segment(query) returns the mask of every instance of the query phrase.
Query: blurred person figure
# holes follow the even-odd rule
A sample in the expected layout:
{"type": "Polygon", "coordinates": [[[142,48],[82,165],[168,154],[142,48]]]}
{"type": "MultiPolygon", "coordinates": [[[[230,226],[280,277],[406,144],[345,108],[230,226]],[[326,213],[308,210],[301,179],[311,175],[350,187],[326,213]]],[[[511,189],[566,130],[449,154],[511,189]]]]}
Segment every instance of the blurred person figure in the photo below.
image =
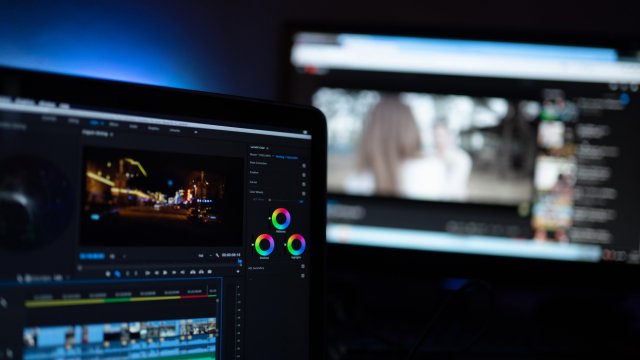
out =
{"type": "Polygon", "coordinates": [[[459,147],[451,130],[444,121],[440,121],[435,124],[433,128],[434,146],[435,157],[443,166],[447,185],[442,195],[443,199],[462,201],[467,200],[469,179],[472,167],[472,161],[469,154],[459,147]]]}
{"type": "Polygon", "coordinates": [[[344,186],[346,193],[358,195],[376,195],[434,200],[464,200],[471,164],[469,156],[458,148],[448,128],[442,124],[434,127],[434,151],[432,156],[428,156],[423,153],[421,134],[411,109],[397,97],[383,96],[370,112],[360,140],[357,169],[346,178],[344,186]]]}

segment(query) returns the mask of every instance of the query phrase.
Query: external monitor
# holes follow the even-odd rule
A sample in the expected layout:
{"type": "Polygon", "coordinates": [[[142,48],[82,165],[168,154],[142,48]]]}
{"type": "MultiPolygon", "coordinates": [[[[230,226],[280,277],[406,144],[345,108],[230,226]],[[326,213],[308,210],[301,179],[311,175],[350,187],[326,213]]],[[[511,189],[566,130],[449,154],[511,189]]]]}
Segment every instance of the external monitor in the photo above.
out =
{"type": "Polygon", "coordinates": [[[1,69],[0,82],[0,359],[114,359],[137,358],[174,359],[322,359],[322,292],[325,225],[326,127],[322,114],[314,109],[182,90],[7,69],[1,69]]]}
{"type": "Polygon", "coordinates": [[[283,92],[284,99],[320,108],[328,120],[328,242],[342,249],[376,252],[389,261],[392,253],[401,260],[419,253],[446,264],[461,264],[482,272],[481,262],[529,264],[533,261],[557,264],[580,264],[597,263],[640,264],[640,232],[637,209],[640,202],[637,131],[632,123],[640,116],[640,51],[610,43],[587,44],[555,38],[526,40],[494,36],[478,39],[477,34],[446,36],[415,36],[367,32],[330,31],[300,26],[289,33],[283,92]]]}

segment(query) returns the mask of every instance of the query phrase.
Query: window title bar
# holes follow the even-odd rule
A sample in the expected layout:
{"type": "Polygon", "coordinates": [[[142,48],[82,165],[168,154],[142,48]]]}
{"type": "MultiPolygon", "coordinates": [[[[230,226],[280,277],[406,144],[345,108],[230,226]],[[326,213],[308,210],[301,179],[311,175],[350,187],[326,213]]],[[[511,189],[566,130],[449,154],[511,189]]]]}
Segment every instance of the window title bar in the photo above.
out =
{"type": "Polygon", "coordinates": [[[640,83],[640,61],[621,61],[616,49],[503,42],[422,38],[390,36],[343,34],[297,33],[291,55],[291,61],[294,66],[324,69],[374,71],[483,77],[606,83],[640,83]]]}

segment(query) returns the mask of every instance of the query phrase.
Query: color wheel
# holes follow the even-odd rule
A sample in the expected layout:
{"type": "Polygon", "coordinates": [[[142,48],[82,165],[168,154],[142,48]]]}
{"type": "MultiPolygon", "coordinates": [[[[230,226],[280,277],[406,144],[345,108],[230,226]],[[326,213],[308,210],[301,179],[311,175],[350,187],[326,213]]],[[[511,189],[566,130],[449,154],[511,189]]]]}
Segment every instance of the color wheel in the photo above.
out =
{"type": "Polygon", "coordinates": [[[290,224],[291,220],[291,216],[289,212],[284,208],[278,208],[273,212],[271,217],[272,223],[275,228],[279,230],[283,230],[287,228],[290,224]],[[283,214],[285,217],[285,221],[282,223],[278,222],[277,218],[279,214],[283,214]]]}
{"type": "Polygon", "coordinates": [[[275,247],[275,242],[273,238],[268,234],[262,234],[256,238],[254,246],[257,253],[262,256],[269,256],[273,251],[275,247]],[[262,241],[268,241],[269,245],[268,249],[264,250],[262,249],[261,245],[262,241]]]}
{"type": "Polygon", "coordinates": [[[294,234],[289,237],[289,238],[287,242],[287,249],[292,255],[297,256],[301,255],[305,250],[306,246],[306,242],[303,236],[299,234],[294,234]],[[295,240],[297,240],[301,243],[298,249],[294,249],[293,245],[295,240]]]}

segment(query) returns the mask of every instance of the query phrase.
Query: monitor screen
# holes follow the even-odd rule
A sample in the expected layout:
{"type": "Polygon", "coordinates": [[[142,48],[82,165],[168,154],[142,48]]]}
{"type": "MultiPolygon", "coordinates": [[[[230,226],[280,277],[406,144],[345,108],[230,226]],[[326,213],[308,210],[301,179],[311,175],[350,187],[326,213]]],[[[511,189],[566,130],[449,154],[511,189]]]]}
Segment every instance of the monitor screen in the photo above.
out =
{"type": "Polygon", "coordinates": [[[0,303],[0,359],[125,358],[186,359],[304,359],[320,357],[312,328],[320,328],[311,311],[322,269],[313,253],[321,253],[324,234],[324,201],[311,201],[315,197],[324,198],[324,123],[314,110],[166,89],[0,69],[0,303]],[[316,205],[323,215],[312,220],[316,205]]]}
{"type": "Polygon", "coordinates": [[[638,144],[630,125],[640,114],[640,52],[621,51],[614,48],[453,38],[433,38],[375,34],[304,31],[299,29],[291,36],[284,96],[288,100],[315,106],[325,113],[328,123],[328,243],[446,253],[575,262],[613,262],[640,264],[640,236],[635,209],[639,201],[638,144]]]}

